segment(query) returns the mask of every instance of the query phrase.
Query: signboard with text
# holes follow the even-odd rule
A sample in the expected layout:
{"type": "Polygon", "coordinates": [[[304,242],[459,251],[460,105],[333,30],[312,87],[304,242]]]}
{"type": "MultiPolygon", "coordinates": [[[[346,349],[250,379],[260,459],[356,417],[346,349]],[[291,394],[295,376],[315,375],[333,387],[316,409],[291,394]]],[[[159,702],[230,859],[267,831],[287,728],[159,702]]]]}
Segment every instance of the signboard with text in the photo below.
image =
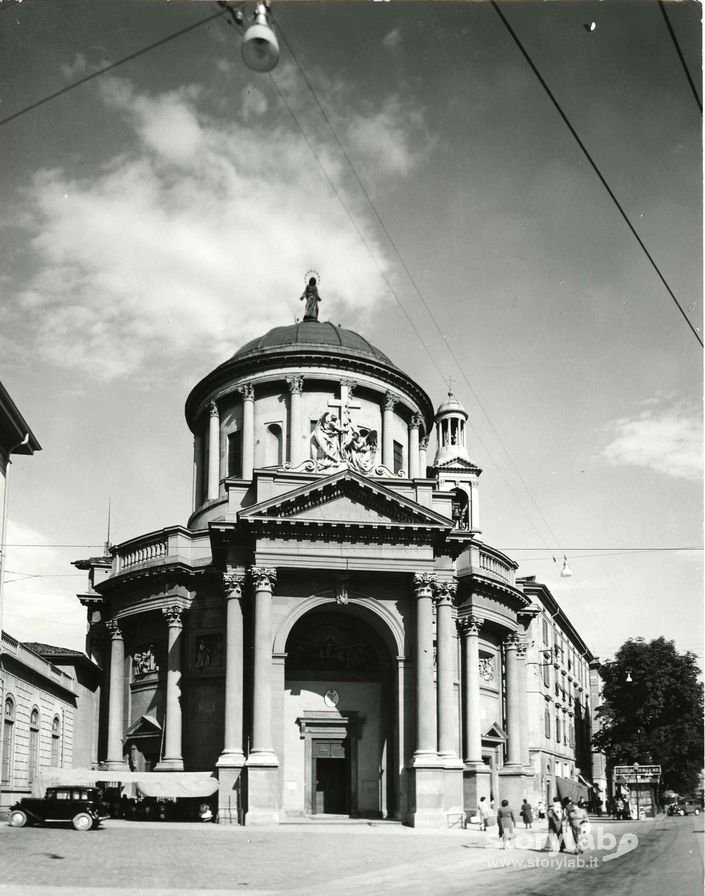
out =
{"type": "Polygon", "coordinates": [[[661,765],[640,765],[636,768],[633,766],[623,765],[625,766],[615,766],[613,770],[614,777],[624,777],[627,781],[634,780],[637,775],[640,781],[644,780],[649,781],[655,777],[660,777],[661,773],[661,765]]]}

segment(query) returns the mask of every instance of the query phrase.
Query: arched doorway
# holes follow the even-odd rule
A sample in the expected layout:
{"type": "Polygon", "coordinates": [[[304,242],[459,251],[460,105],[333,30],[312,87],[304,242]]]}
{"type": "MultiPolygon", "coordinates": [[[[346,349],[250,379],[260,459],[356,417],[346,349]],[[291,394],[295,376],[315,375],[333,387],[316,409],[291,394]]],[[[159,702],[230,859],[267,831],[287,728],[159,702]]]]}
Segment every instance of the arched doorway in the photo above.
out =
{"type": "Polygon", "coordinates": [[[284,712],[285,730],[283,807],[287,814],[381,817],[396,813],[395,724],[395,664],[384,640],[360,607],[333,605],[312,610],[295,623],[286,641],[284,712]]]}

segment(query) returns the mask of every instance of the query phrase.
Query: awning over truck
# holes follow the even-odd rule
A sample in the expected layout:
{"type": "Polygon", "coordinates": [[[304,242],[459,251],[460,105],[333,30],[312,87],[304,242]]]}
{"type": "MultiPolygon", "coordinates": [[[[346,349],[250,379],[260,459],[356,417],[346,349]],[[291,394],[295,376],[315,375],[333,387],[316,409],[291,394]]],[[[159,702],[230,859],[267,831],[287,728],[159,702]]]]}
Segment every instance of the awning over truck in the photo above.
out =
{"type": "Polygon", "coordinates": [[[36,781],[42,793],[49,787],[73,785],[80,786],[96,786],[102,784],[135,784],[144,796],[165,798],[184,797],[198,798],[210,796],[218,790],[218,780],[208,772],[135,772],[124,770],[47,768],[42,770],[36,781]]]}

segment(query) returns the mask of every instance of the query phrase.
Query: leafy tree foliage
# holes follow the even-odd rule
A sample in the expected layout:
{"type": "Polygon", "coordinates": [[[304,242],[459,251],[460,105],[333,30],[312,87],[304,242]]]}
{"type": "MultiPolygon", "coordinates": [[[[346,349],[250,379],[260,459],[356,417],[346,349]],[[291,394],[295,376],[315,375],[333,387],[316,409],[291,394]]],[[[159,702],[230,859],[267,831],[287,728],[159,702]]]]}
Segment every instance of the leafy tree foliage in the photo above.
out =
{"type": "Polygon", "coordinates": [[[700,671],[696,664],[696,656],[690,652],[678,654],[673,642],[660,638],[647,642],[642,638],[628,639],[617,653],[614,661],[603,664],[600,671],[603,681],[602,703],[597,712],[601,727],[593,738],[594,746],[605,752],[609,765],[656,764],[662,765],[662,785],[682,794],[693,791],[703,764],[703,686],[699,679],[700,671]]]}

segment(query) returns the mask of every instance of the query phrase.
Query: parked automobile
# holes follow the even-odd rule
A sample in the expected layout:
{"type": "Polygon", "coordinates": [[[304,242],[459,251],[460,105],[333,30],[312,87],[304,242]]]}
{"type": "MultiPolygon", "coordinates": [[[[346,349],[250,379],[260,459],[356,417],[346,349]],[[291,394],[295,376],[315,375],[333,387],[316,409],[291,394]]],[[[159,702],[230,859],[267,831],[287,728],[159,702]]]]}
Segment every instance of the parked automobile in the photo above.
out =
{"type": "Polygon", "coordinates": [[[41,824],[52,823],[71,823],[78,832],[97,828],[102,820],[110,817],[109,806],[103,799],[102,793],[99,789],[91,787],[57,787],[47,788],[44,798],[24,798],[11,807],[9,814],[9,826],[20,827],[37,823],[41,824]]]}

